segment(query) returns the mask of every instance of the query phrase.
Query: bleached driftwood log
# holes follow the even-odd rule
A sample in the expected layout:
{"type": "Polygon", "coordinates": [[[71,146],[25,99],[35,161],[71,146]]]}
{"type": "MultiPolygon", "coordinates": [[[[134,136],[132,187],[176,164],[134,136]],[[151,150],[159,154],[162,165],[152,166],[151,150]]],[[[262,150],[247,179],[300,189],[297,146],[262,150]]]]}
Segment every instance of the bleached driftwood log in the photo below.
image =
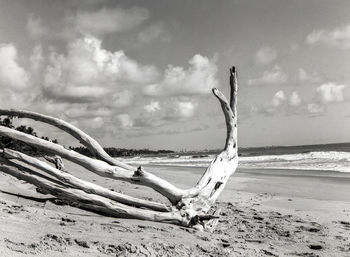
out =
{"type": "Polygon", "coordinates": [[[0,110],[0,115],[4,115],[22,118],[27,118],[49,124],[63,130],[77,139],[93,153],[93,159],[72,150],[68,150],[62,146],[0,125],[0,135],[18,140],[28,144],[54,156],[55,157],[45,156],[46,160],[55,164],[55,168],[43,161],[20,152],[5,148],[0,151],[0,171],[32,184],[41,189],[75,206],[115,217],[132,218],[169,223],[201,229],[205,228],[212,229],[218,216],[211,215],[210,211],[231,175],[235,172],[238,164],[237,143],[237,73],[234,66],[230,70],[230,101],[217,89],[213,89],[213,93],[220,102],[225,117],[227,132],[225,146],[223,150],[210,164],[199,181],[192,189],[181,189],[147,171],[141,166],[137,168],[115,159],[108,155],[97,141],[76,127],[60,119],[33,112],[16,110],[0,110]],[[75,177],[65,170],[61,158],[69,160],[101,176],[149,187],[166,197],[171,202],[169,206],[148,200],[140,199],[116,192],[75,177]],[[38,174],[37,170],[46,173],[48,177],[38,174]]]}

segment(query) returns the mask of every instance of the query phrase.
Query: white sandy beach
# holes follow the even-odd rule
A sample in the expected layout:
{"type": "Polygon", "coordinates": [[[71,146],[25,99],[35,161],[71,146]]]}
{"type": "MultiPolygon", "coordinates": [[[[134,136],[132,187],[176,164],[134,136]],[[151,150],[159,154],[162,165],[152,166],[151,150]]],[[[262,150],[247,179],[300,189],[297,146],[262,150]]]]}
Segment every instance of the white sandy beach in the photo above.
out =
{"type": "MultiPolygon", "coordinates": [[[[317,171],[294,169],[239,168],[237,172],[233,175],[219,199],[217,207],[222,209],[219,225],[214,233],[200,232],[171,225],[123,219],[107,218],[68,206],[57,205],[49,201],[40,200],[51,196],[38,194],[32,186],[5,175],[1,174],[0,187],[0,210],[2,214],[0,220],[1,235],[0,256],[176,256],[349,256],[350,252],[350,185],[350,174],[333,171],[317,171]],[[34,196],[38,200],[26,199],[21,196],[34,196]]],[[[203,172],[202,167],[182,167],[170,162],[156,165],[146,165],[147,169],[183,188],[187,188],[195,184],[203,172]]],[[[133,195],[161,200],[152,190],[137,186],[130,186],[126,183],[111,181],[80,169],[69,163],[68,168],[75,175],[113,189],[133,195]]]]}

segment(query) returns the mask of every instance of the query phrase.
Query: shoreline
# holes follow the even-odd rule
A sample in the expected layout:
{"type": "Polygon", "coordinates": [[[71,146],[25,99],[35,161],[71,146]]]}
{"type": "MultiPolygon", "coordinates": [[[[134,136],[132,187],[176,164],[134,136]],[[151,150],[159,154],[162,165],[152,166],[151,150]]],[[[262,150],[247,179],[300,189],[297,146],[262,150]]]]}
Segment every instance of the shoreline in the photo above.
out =
{"type": "MultiPolygon", "coordinates": [[[[33,187],[0,173],[0,189],[13,193],[13,196],[0,191],[0,231],[2,235],[0,242],[0,256],[20,257],[24,255],[41,257],[52,256],[148,256],[141,253],[153,256],[299,256],[348,256],[350,252],[350,245],[347,241],[350,229],[350,199],[346,196],[350,195],[350,188],[346,180],[339,177],[319,176],[297,176],[301,172],[296,170],[294,176],[282,175],[283,171],[267,170],[262,171],[239,169],[230,179],[215,205],[222,210],[217,228],[213,233],[201,232],[172,225],[126,219],[118,219],[105,217],[69,206],[58,206],[49,201],[40,202],[22,198],[18,194],[47,199],[50,195],[42,195],[36,192],[33,187]]],[[[75,175],[109,188],[115,189],[134,196],[142,197],[146,195],[154,200],[165,201],[153,191],[143,187],[99,177],[68,162],[66,167],[75,175]]],[[[181,168],[165,166],[145,166],[147,169],[183,188],[189,188],[195,184],[204,171],[202,168],[194,167],[181,168]]]]}

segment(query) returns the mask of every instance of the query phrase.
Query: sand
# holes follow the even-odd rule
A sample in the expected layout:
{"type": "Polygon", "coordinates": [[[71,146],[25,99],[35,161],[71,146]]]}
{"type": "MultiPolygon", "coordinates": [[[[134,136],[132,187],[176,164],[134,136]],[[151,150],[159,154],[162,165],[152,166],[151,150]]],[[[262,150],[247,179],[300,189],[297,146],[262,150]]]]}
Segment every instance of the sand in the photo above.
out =
{"type": "MultiPolygon", "coordinates": [[[[230,180],[216,205],[223,210],[217,228],[213,233],[202,232],[167,224],[104,217],[69,206],[56,204],[50,195],[43,195],[36,192],[34,187],[11,177],[0,173],[0,256],[310,256],[350,256],[350,175],[345,173],[281,170],[257,170],[239,169],[230,180]]],[[[113,189],[136,196],[147,197],[162,201],[166,200],[150,189],[98,177],[69,163],[68,168],[75,175],[113,189]]],[[[196,168],[168,167],[147,167],[158,175],[167,179],[180,187],[187,188],[194,185],[204,170],[196,168]]]]}

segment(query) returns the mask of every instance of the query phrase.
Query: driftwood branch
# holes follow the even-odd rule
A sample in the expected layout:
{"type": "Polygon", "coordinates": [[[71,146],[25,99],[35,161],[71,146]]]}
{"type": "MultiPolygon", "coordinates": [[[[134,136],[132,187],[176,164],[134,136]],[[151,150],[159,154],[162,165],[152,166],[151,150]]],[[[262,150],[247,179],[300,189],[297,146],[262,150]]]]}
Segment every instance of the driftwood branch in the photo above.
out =
{"type": "Polygon", "coordinates": [[[58,155],[77,164],[82,166],[96,174],[101,176],[136,184],[147,186],[152,188],[166,197],[173,203],[178,201],[184,192],[168,182],[146,171],[134,168],[134,171],[117,166],[113,166],[103,161],[91,158],[83,155],[75,151],[67,149],[62,146],[36,137],[25,133],[2,126],[0,126],[0,135],[16,139],[50,153],[58,155]]]}
{"type": "Polygon", "coordinates": [[[145,200],[136,198],[119,193],[105,188],[96,184],[85,181],[67,173],[57,169],[44,162],[20,152],[15,151],[10,149],[4,149],[1,154],[7,159],[11,160],[15,159],[16,160],[21,161],[50,175],[65,183],[66,183],[75,188],[83,190],[87,193],[99,195],[119,202],[125,204],[138,207],[143,207],[154,210],[161,211],[169,211],[169,208],[163,204],[145,200]]]}
{"type": "Polygon", "coordinates": [[[133,169],[133,167],[117,160],[108,155],[97,141],[87,134],[81,130],[71,124],[60,119],[38,113],[22,110],[8,110],[0,109],[0,115],[5,115],[12,116],[20,118],[26,118],[45,123],[56,127],[66,132],[75,138],[89,150],[93,155],[106,162],[112,165],[120,167],[126,169],[133,169]]]}
{"type": "Polygon", "coordinates": [[[64,187],[53,182],[44,179],[38,176],[30,174],[9,165],[1,165],[1,171],[22,180],[26,181],[63,200],[65,200],[75,206],[80,207],[105,214],[109,216],[125,218],[130,218],[146,220],[169,223],[186,226],[186,221],[179,213],[171,212],[160,212],[142,209],[129,206],[116,202],[94,194],[90,194],[78,189],[68,187],[64,187]]]}
{"type": "Polygon", "coordinates": [[[0,135],[18,140],[40,149],[47,153],[54,154],[54,157],[44,157],[50,162],[54,163],[54,167],[45,162],[17,151],[6,149],[0,150],[0,171],[32,184],[73,205],[115,217],[134,218],[194,227],[201,229],[205,228],[212,231],[217,221],[219,210],[210,215],[211,208],[224,188],[229,178],[235,171],[238,165],[237,124],[237,71],[234,66],[230,70],[230,101],[217,89],[213,89],[213,93],[219,101],[225,117],[227,131],[225,145],[223,151],[215,157],[195,186],[189,189],[179,189],[167,181],[145,171],[143,167],[136,168],[113,158],[107,154],[97,141],[76,127],[60,119],[28,111],[10,110],[0,110],[0,115],[5,115],[31,119],[49,124],[61,129],[77,139],[92,152],[96,159],[85,156],[72,150],[67,149],[60,145],[0,125],[0,135]],[[92,183],[77,178],[65,171],[61,158],[69,160],[101,176],[113,179],[120,180],[149,187],[166,197],[173,206],[169,207],[163,204],[136,198],[112,191],[92,183]],[[39,175],[35,170],[39,170],[55,179],[39,175]],[[25,163],[26,167],[20,165],[25,163]]]}

